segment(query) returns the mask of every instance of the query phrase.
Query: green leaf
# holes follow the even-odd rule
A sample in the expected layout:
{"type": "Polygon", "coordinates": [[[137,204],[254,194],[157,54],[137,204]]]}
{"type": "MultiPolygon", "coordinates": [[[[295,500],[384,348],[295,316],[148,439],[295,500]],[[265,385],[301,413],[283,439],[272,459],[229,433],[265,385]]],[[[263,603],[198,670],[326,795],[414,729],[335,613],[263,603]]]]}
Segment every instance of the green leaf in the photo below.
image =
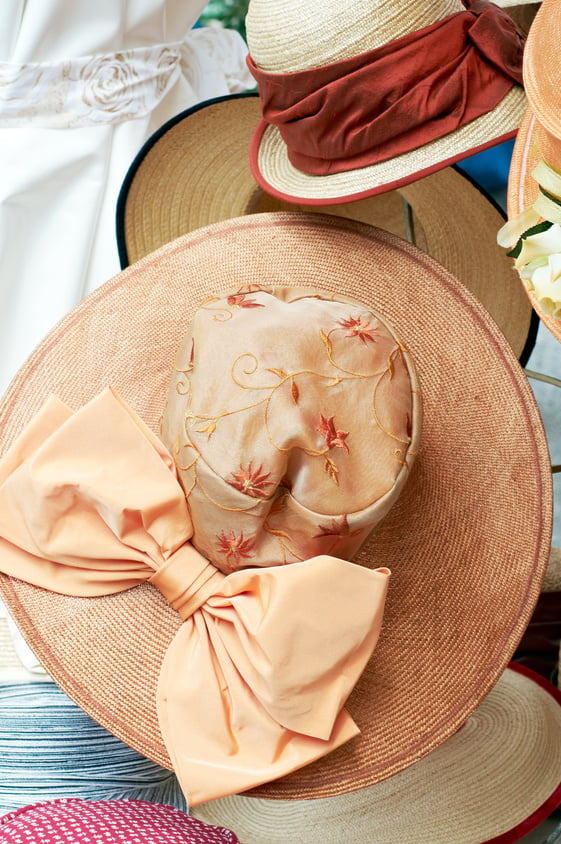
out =
{"type": "Polygon", "coordinates": [[[506,253],[508,257],[517,259],[522,249],[523,243],[524,240],[533,235],[538,234],[551,228],[553,224],[549,221],[544,221],[533,226],[528,229],[522,234],[514,248],[506,253]]]}

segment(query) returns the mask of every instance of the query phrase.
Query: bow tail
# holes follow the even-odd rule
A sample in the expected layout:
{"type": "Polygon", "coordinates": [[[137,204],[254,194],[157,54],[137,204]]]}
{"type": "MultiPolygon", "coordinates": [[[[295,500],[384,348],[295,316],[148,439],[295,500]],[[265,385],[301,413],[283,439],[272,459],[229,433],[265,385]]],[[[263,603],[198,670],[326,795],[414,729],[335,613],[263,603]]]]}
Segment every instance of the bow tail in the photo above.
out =
{"type": "Polygon", "coordinates": [[[182,626],[168,650],[160,674],[158,690],[158,712],[161,731],[178,780],[190,806],[238,793],[285,775],[327,754],[358,734],[358,728],[344,709],[337,716],[329,739],[322,739],[295,732],[279,724],[266,710],[237,672],[234,663],[223,654],[218,655],[206,628],[205,621],[199,613],[182,626]]]}
{"type": "Polygon", "coordinates": [[[165,655],[158,688],[158,711],[161,730],[175,770],[191,805],[237,793],[283,776],[318,759],[357,735],[360,731],[343,706],[373,652],[380,630],[389,576],[388,569],[372,571],[326,555],[286,566],[240,571],[226,577],[219,592],[184,622],[165,655]]]}

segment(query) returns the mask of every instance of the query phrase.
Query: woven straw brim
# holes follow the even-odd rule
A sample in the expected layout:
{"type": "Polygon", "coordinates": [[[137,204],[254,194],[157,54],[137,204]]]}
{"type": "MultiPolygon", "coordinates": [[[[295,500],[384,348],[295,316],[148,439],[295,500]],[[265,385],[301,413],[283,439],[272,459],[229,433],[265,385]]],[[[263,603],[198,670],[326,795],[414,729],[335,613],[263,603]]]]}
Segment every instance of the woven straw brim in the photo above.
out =
{"type": "MultiPolygon", "coordinates": [[[[543,159],[556,168],[561,167],[561,121],[559,113],[559,88],[561,81],[559,69],[558,52],[561,35],[561,17],[557,0],[544,0],[532,25],[525,50],[524,67],[524,78],[528,93],[529,105],[524,114],[514,147],[509,174],[507,202],[509,217],[513,217],[532,205],[538,195],[538,186],[531,174],[537,163],[543,159]]],[[[527,290],[529,298],[539,317],[556,339],[561,341],[561,321],[544,313],[533,293],[527,290]]],[[[525,291],[527,285],[522,281],[525,291]]]]}
{"type": "Polygon", "coordinates": [[[528,104],[545,130],[555,138],[561,138],[561,116],[559,106],[559,91],[561,80],[559,61],[559,45],[561,41],[561,15],[558,0],[543,0],[532,26],[525,46],[523,67],[524,85],[527,94],[528,104]]]}
{"type": "Polygon", "coordinates": [[[497,244],[496,233],[505,221],[502,214],[488,197],[456,169],[448,167],[398,190],[347,204],[313,207],[288,203],[270,196],[257,186],[249,167],[248,150],[251,138],[260,118],[259,101],[257,95],[239,95],[215,100],[189,110],[170,121],[151,138],[134,161],[121,190],[117,210],[117,235],[123,267],[176,238],[199,227],[246,214],[269,211],[321,211],[376,225],[401,237],[413,237],[416,244],[446,267],[476,295],[496,321],[518,358],[522,354],[529,337],[532,309],[527,297],[518,284],[511,260],[497,244]],[[458,236],[458,225],[466,226],[463,236],[458,236]]]}
{"type": "Polygon", "coordinates": [[[283,801],[237,795],[196,807],[191,811],[197,818],[212,824],[229,824],[244,844],[284,844],[288,842],[312,844],[349,844],[353,842],[415,844],[471,844],[510,833],[509,841],[514,841],[538,825],[561,801],[558,749],[561,744],[561,693],[538,675],[507,669],[496,685],[463,727],[437,749],[414,765],[381,783],[348,794],[315,800],[283,801]]]}
{"type": "MultiPolygon", "coordinates": [[[[238,218],[194,231],[146,256],[83,300],[43,341],[13,381],[0,406],[3,451],[52,392],[76,408],[111,384],[153,429],[157,430],[177,347],[199,303],[211,296],[252,284],[314,286],[357,299],[386,317],[416,361],[423,399],[424,421],[419,453],[403,493],[373,537],[363,547],[355,562],[370,567],[389,566],[393,575],[380,639],[372,658],[348,701],[348,707],[362,734],[320,761],[253,791],[263,796],[281,798],[324,797],[371,785],[409,766],[454,733],[496,683],[522,636],[537,601],[551,546],[552,484],[547,444],[535,398],[512,350],[483,307],[456,279],[425,253],[381,230],[333,216],[273,213],[238,218]]],[[[93,599],[60,596],[3,576],[0,589],[35,652],[60,686],[97,720],[150,759],[171,765],[159,731],[155,704],[157,679],[163,656],[181,621],[153,586],[146,584],[116,595],[93,599]]]]}
{"type": "Polygon", "coordinates": [[[253,172],[259,184],[268,192],[280,199],[307,204],[336,203],[358,199],[400,187],[432,172],[515,136],[526,105],[526,97],[521,86],[514,86],[495,109],[453,132],[409,152],[370,166],[323,176],[310,176],[296,169],[288,159],[287,148],[276,126],[261,123],[251,143],[250,158],[253,172]]]}
{"type": "MultiPolygon", "coordinates": [[[[532,110],[528,108],[524,116],[513,150],[509,173],[507,198],[509,219],[514,217],[533,204],[538,194],[538,185],[532,176],[533,169],[542,158],[557,168],[561,167],[561,141],[551,136],[544,128],[532,110]]],[[[561,320],[548,315],[543,311],[534,293],[528,289],[524,280],[520,279],[523,288],[540,319],[557,340],[561,342],[561,320]]]]}

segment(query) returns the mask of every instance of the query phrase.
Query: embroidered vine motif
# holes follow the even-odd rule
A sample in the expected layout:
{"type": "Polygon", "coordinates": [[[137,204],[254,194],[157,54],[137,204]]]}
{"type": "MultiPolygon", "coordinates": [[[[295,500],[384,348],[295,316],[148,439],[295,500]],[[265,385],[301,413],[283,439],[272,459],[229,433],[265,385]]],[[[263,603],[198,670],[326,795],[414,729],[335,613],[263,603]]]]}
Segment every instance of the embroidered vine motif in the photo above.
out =
{"type": "Polygon", "coordinates": [[[255,538],[244,539],[243,532],[237,535],[231,529],[227,536],[223,531],[217,538],[217,548],[219,553],[224,555],[226,564],[232,570],[237,567],[243,559],[249,559],[253,556],[251,552],[255,545],[255,538]]]}
{"type": "Polygon", "coordinates": [[[271,473],[262,473],[262,465],[253,471],[252,461],[245,467],[240,464],[239,471],[231,474],[232,480],[227,480],[232,486],[251,497],[258,498],[266,498],[268,494],[264,488],[268,486],[273,486],[273,482],[267,480],[271,473]]]}
{"type": "MultiPolygon", "coordinates": [[[[284,302],[264,288],[249,286],[224,297],[211,297],[202,304],[179,354],[165,412],[162,434],[175,459],[194,521],[215,506],[215,530],[208,529],[199,550],[227,571],[245,565],[284,564],[322,553],[350,557],[372,530],[373,525],[389,507],[415,454],[411,449],[413,409],[409,367],[403,346],[380,320],[357,304],[334,301],[316,294],[296,296],[284,302]],[[382,476],[372,478],[368,466],[375,456],[382,476]],[[229,453],[236,462],[225,471],[229,453]]],[[[206,531],[197,523],[196,538],[204,537],[206,531]]]]}
{"type": "Polygon", "coordinates": [[[326,536],[336,536],[336,537],[357,535],[358,532],[351,532],[348,523],[348,516],[344,513],[339,520],[335,519],[331,519],[331,525],[327,526],[323,525],[318,525],[320,532],[319,534],[315,534],[314,538],[322,538],[326,536]]]}

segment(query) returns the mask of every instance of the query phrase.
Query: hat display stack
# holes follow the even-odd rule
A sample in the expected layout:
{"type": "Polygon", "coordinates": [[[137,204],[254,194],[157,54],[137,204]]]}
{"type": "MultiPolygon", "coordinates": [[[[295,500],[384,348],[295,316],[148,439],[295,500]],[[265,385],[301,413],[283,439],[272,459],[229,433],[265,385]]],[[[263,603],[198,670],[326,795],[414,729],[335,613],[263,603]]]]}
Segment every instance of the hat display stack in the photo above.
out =
{"type": "Polygon", "coordinates": [[[486,192],[455,167],[446,167],[400,188],[356,201],[316,206],[284,201],[268,194],[257,184],[251,172],[247,151],[261,116],[258,94],[238,94],[205,102],[184,112],[164,125],[148,140],[132,163],[121,189],[117,206],[116,227],[121,263],[123,268],[176,237],[200,227],[244,214],[279,211],[319,211],[365,222],[412,241],[449,270],[473,292],[493,317],[523,365],[533,347],[538,321],[523,290],[513,283],[512,262],[496,244],[496,232],[504,223],[505,215],[486,192]],[[458,220],[469,220],[470,238],[457,238],[458,220]],[[474,253],[473,242],[479,245],[474,253]]]}
{"type": "Polygon", "coordinates": [[[0,818],[0,842],[19,844],[37,829],[69,844],[104,834],[123,841],[128,829],[154,841],[185,841],[461,844],[518,841],[561,804],[561,694],[552,682],[511,660],[532,617],[550,560],[553,504],[551,462],[539,409],[520,364],[527,346],[532,305],[495,238],[504,220],[494,203],[452,166],[463,157],[514,136],[526,107],[521,71],[524,40],[508,13],[483,0],[410,3],[381,0],[303,2],[251,0],[247,20],[251,67],[260,93],[214,100],[167,123],[135,160],[121,194],[117,220],[123,270],[76,306],[39,344],[0,400],[0,593],[31,650],[58,688],[105,731],[177,778],[191,816],[157,800],[65,800],[25,806],[0,818]],[[415,227],[417,245],[402,237],[415,227]]]}

